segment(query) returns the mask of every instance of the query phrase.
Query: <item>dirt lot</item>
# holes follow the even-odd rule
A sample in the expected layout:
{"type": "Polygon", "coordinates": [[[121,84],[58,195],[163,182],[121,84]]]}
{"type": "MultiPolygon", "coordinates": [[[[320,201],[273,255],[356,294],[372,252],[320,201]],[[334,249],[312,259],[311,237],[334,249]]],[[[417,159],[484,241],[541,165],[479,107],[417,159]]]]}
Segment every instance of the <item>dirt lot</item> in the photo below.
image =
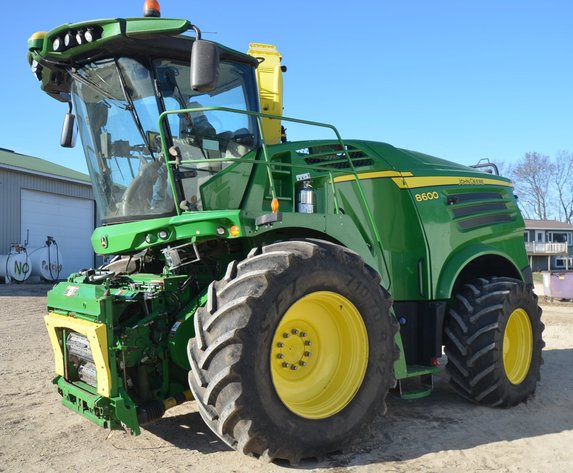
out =
{"type": "MultiPolygon", "coordinates": [[[[53,367],[52,353],[42,319],[48,286],[0,286],[0,472],[88,471],[93,472],[165,472],[188,471],[215,472],[274,472],[294,470],[287,465],[266,463],[231,451],[214,437],[203,424],[193,402],[178,407],[169,412],[167,417],[135,438],[123,433],[105,431],[63,407],[51,382],[53,367]]],[[[510,410],[489,409],[472,405],[456,397],[443,380],[438,378],[434,395],[422,400],[406,401],[390,397],[388,415],[374,426],[373,436],[352,453],[335,455],[322,462],[304,462],[297,468],[319,472],[407,472],[430,471],[573,472],[573,304],[552,304],[543,306],[546,344],[541,382],[534,400],[510,410]]]]}

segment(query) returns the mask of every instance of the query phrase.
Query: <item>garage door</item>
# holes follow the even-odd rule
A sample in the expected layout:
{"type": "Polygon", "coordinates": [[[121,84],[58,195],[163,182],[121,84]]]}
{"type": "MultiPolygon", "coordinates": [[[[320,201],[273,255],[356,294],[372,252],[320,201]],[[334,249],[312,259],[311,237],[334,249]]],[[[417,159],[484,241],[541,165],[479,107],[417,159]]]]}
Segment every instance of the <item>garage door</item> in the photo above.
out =
{"type": "Polygon", "coordinates": [[[62,269],[59,278],[64,279],[71,273],[83,268],[91,268],[94,264],[93,259],[94,255],[90,240],[91,235],[94,229],[94,205],[92,200],[22,189],[21,194],[21,242],[28,241],[28,248],[35,248],[44,246],[47,236],[54,236],[63,259],[62,269]]]}

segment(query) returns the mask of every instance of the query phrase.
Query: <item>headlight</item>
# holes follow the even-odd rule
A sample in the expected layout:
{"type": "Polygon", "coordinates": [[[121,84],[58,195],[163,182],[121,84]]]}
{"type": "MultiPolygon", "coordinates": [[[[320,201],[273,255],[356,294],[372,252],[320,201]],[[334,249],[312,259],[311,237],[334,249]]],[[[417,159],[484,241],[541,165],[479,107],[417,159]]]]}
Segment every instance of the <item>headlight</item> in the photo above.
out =
{"type": "Polygon", "coordinates": [[[37,80],[41,81],[42,79],[42,66],[35,60],[33,60],[30,67],[37,80]]]}
{"type": "Polygon", "coordinates": [[[64,44],[67,49],[76,45],[76,35],[71,31],[70,31],[65,35],[64,40],[64,44]]]}
{"type": "Polygon", "coordinates": [[[64,46],[64,42],[63,38],[59,37],[57,37],[53,40],[52,47],[54,51],[59,51],[63,50],[64,46]]]}
{"type": "Polygon", "coordinates": [[[101,33],[98,29],[92,28],[88,28],[86,32],[85,33],[85,38],[88,43],[95,41],[101,37],[101,33]]]}

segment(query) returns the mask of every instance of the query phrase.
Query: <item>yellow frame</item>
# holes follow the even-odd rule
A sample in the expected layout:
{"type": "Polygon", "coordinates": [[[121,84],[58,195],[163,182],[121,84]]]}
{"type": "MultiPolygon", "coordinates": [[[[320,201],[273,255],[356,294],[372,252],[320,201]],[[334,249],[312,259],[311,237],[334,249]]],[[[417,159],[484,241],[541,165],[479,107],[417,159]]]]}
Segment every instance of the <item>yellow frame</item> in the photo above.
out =
{"type": "Polygon", "coordinates": [[[65,376],[64,363],[64,356],[58,335],[58,330],[65,328],[76,332],[85,336],[88,340],[92,353],[96,369],[97,383],[97,393],[106,397],[110,397],[111,387],[111,375],[109,364],[106,325],[99,323],[95,323],[79,319],[50,312],[44,318],[54,354],[55,364],[55,372],[61,376],[65,376]]]}

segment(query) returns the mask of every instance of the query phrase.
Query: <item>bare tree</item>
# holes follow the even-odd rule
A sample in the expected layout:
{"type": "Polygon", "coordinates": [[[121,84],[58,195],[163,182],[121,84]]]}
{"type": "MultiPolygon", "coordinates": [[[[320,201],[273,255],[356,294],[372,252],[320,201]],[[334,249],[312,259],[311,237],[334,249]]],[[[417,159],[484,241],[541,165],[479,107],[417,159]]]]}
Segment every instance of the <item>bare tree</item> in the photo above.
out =
{"type": "Polygon", "coordinates": [[[554,170],[555,166],[548,156],[535,152],[527,152],[519,162],[510,168],[509,173],[514,183],[516,192],[519,198],[518,201],[523,212],[527,218],[534,218],[546,220],[552,216],[551,207],[551,185],[554,180],[555,171],[554,170]]]}
{"type": "Polygon", "coordinates": [[[553,168],[553,181],[555,185],[555,193],[557,194],[559,202],[559,219],[571,224],[573,220],[573,155],[566,151],[559,151],[556,156],[553,168]]]}

